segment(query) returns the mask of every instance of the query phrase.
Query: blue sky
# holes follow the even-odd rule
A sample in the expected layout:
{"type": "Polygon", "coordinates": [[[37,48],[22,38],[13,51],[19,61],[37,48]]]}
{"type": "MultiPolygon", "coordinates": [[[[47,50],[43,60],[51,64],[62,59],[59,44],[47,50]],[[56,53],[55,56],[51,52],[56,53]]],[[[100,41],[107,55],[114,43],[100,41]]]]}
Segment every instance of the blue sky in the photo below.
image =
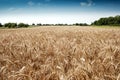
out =
{"type": "Polygon", "coordinates": [[[28,24],[37,23],[47,23],[51,24],[62,23],[66,23],[70,24],[77,23],[89,23],[89,24],[95,20],[99,19],[101,17],[106,17],[111,16],[120,15],[120,0],[0,0],[0,21],[1,23],[12,22],[17,22],[17,23],[21,22],[30,23],[28,24]]]}

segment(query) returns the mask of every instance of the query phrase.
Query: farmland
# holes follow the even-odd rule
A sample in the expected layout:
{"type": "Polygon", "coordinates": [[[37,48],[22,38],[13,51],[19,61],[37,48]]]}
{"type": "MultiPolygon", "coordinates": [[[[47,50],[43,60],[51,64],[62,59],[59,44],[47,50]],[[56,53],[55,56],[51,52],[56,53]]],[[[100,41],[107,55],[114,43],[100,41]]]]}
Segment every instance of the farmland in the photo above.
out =
{"type": "Polygon", "coordinates": [[[118,28],[108,28],[86,27],[79,27],[75,26],[71,27],[66,26],[62,27],[47,27],[43,26],[45,27],[28,28],[12,29],[0,29],[0,80],[120,80],[120,29],[118,28]]]}

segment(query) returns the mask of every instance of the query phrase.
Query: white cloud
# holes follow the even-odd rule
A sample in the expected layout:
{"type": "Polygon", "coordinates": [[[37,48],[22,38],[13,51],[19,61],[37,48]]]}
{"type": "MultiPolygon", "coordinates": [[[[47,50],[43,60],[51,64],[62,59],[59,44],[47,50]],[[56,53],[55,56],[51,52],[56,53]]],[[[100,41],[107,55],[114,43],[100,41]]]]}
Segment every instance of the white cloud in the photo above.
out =
{"type": "Polygon", "coordinates": [[[29,6],[33,6],[35,3],[31,1],[29,1],[28,4],[29,6]]]}
{"type": "Polygon", "coordinates": [[[80,2],[80,6],[91,6],[95,4],[92,0],[87,0],[87,2],[80,2]]]}

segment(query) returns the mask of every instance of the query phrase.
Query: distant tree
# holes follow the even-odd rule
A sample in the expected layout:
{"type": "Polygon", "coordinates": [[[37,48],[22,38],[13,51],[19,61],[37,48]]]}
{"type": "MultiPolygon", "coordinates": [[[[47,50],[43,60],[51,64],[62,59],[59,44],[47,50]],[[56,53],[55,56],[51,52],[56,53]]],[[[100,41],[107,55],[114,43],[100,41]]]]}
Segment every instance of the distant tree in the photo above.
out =
{"type": "Polygon", "coordinates": [[[42,24],[40,23],[38,24],[36,25],[38,26],[42,26],[42,24]]]}
{"type": "Polygon", "coordinates": [[[84,22],[84,26],[89,26],[89,24],[85,23],[84,22]]]}
{"type": "Polygon", "coordinates": [[[79,23],[74,24],[77,26],[79,26],[79,23]]]}
{"type": "Polygon", "coordinates": [[[108,25],[114,25],[115,23],[114,24],[115,20],[114,17],[110,17],[106,20],[108,20],[108,25]]]}
{"type": "Polygon", "coordinates": [[[17,26],[17,24],[15,23],[11,23],[11,27],[9,28],[16,28],[17,26]]]}
{"type": "Polygon", "coordinates": [[[6,23],[5,22],[4,27],[12,28],[16,28],[17,26],[17,24],[15,23],[6,23]]]}
{"type": "Polygon", "coordinates": [[[28,24],[20,23],[18,24],[18,28],[25,27],[29,27],[29,25],[28,24]]]}
{"type": "Polygon", "coordinates": [[[29,25],[28,24],[24,24],[24,27],[29,27],[29,25]]]}
{"type": "Polygon", "coordinates": [[[35,26],[34,22],[32,25],[33,26],[35,26]]]}
{"type": "Polygon", "coordinates": [[[68,24],[64,24],[64,26],[68,26],[68,24]]]}
{"type": "Polygon", "coordinates": [[[86,23],[77,23],[72,25],[79,26],[88,26],[88,24],[86,23]]]}
{"type": "Polygon", "coordinates": [[[10,23],[6,23],[5,22],[4,27],[10,27],[10,23]]]}
{"type": "Polygon", "coordinates": [[[118,26],[116,25],[120,26],[120,16],[116,16],[114,17],[102,18],[101,18],[98,20],[93,22],[91,25],[114,25],[118,26]]]}
{"type": "Polygon", "coordinates": [[[4,27],[3,26],[0,22],[0,27],[4,27]]]}

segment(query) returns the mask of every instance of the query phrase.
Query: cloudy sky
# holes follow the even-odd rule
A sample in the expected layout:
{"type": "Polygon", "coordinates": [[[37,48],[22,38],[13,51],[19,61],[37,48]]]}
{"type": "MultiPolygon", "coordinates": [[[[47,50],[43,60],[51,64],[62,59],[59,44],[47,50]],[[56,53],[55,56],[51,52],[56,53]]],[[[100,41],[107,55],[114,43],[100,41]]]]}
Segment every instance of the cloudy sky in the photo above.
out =
{"type": "Polygon", "coordinates": [[[101,17],[106,17],[111,16],[120,15],[120,0],[0,0],[0,23],[15,22],[19,23],[22,22],[31,24],[34,23],[46,23],[50,24],[61,23],[66,23],[70,24],[77,23],[89,23],[89,24],[95,20],[99,19],[101,17]]]}

